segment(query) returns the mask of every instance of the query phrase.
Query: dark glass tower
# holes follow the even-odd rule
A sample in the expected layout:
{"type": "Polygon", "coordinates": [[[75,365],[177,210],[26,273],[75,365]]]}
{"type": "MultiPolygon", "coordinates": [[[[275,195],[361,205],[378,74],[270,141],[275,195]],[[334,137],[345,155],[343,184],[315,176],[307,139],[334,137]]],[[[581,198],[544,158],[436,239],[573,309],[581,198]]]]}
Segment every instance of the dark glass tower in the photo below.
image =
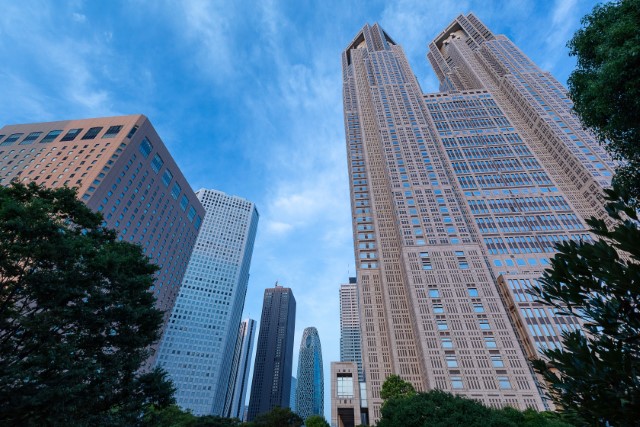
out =
{"type": "Polygon", "coordinates": [[[248,421],[252,421],[257,415],[267,412],[277,406],[287,408],[290,404],[290,396],[292,369],[293,345],[295,326],[296,303],[291,289],[279,286],[265,290],[254,370],[248,414],[248,421]]]}
{"type": "Polygon", "coordinates": [[[304,329],[300,347],[297,376],[296,404],[295,405],[297,414],[304,420],[313,415],[323,415],[324,409],[324,381],[321,345],[317,329],[314,327],[309,327],[304,329]]]}

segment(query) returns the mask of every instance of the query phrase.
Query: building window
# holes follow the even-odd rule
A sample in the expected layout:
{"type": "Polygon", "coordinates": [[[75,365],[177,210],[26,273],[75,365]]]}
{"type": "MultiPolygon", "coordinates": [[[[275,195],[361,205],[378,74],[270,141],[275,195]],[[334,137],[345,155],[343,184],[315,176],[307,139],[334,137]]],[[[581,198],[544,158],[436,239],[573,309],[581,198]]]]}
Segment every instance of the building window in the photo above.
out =
{"type": "Polygon", "coordinates": [[[510,389],[512,388],[508,377],[504,376],[499,376],[497,377],[500,389],[510,389]]]}
{"type": "Polygon", "coordinates": [[[82,140],[88,140],[95,139],[98,134],[103,128],[104,127],[91,127],[85,134],[82,138],[82,140]]]}
{"type": "Polygon", "coordinates": [[[16,141],[24,134],[22,133],[13,133],[15,134],[11,134],[5,141],[0,144],[0,146],[5,146],[13,144],[16,141]]]}
{"type": "Polygon", "coordinates": [[[484,337],[486,347],[489,348],[497,348],[497,345],[494,337],[484,337]]]}
{"type": "Polygon", "coordinates": [[[437,329],[440,330],[447,330],[448,328],[448,324],[443,320],[438,320],[437,323],[437,329]]]}
{"type": "Polygon", "coordinates": [[[429,297],[434,298],[438,298],[440,297],[439,292],[439,290],[435,289],[429,289],[429,297]]]}
{"type": "Polygon", "coordinates": [[[151,152],[153,148],[153,147],[149,140],[146,137],[141,141],[139,149],[144,158],[147,158],[151,152]]]}
{"type": "Polygon", "coordinates": [[[176,182],[173,187],[171,193],[171,195],[176,201],[179,196],[181,192],[181,188],[179,184],[176,182]]]}
{"type": "Polygon", "coordinates": [[[445,356],[446,363],[448,368],[454,368],[458,367],[458,363],[455,355],[449,355],[445,356]]]}
{"type": "Polygon", "coordinates": [[[134,125],[126,137],[130,139],[136,132],[138,129],[138,125],[134,125]]]}
{"type": "Polygon", "coordinates": [[[77,129],[72,129],[67,132],[65,136],[60,140],[62,141],[70,141],[74,140],[77,136],[83,129],[81,128],[75,128],[77,129]]]}
{"type": "Polygon", "coordinates": [[[62,130],[52,130],[39,142],[42,143],[49,143],[55,140],[62,132],[62,130]]]}
{"type": "Polygon", "coordinates": [[[500,355],[492,355],[491,358],[492,363],[493,367],[500,368],[504,367],[504,363],[500,355]]]}
{"type": "Polygon", "coordinates": [[[114,126],[110,126],[103,136],[102,139],[109,138],[114,138],[121,130],[123,126],[121,125],[116,125],[114,126]]]}
{"type": "Polygon", "coordinates": [[[186,195],[183,195],[182,200],[181,198],[180,206],[183,211],[185,211],[188,205],[188,199],[186,195]]]}
{"type": "Polygon", "coordinates": [[[196,218],[195,222],[194,220],[194,226],[196,230],[198,230],[201,224],[202,219],[199,215],[196,218]]]}
{"type": "Polygon", "coordinates": [[[353,398],[354,396],[353,383],[353,379],[351,374],[347,373],[337,373],[337,398],[353,398]]]}
{"type": "Polygon", "coordinates": [[[460,389],[463,388],[463,382],[461,377],[457,376],[453,376],[452,378],[451,376],[451,382],[452,388],[456,389],[460,389]]]}
{"type": "Polygon", "coordinates": [[[479,313],[484,312],[484,308],[482,304],[480,303],[473,303],[473,308],[474,312],[479,313]]]}
{"type": "Polygon", "coordinates": [[[23,145],[30,144],[34,142],[42,133],[43,132],[33,132],[29,134],[28,134],[20,144],[23,145]]]}
{"type": "Polygon", "coordinates": [[[468,288],[468,292],[470,297],[478,297],[479,295],[477,288],[468,288]]]}
{"type": "Polygon", "coordinates": [[[448,348],[453,348],[453,343],[451,338],[445,337],[441,337],[441,339],[442,347],[445,348],[450,349],[448,348]]]}
{"type": "Polygon", "coordinates": [[[437,303],[433,305],[433,312],[436,313],[444,313],[444,311],[443,304],[442,304],[437,303]]]}
{"type": "Polygon", "coordinates": [[[164,162],[163,161],[159,154],[156,154],[152,160],[151,162],[151,166],[152,170],[156,173],[158,173],[161,168],[162,167],[164,162]]]}
{"type": "Polygon", "coordinates": [[[173,178],[173,176],[171,172],[170,172],[167,168],[163,174],[162,179],[163,184],[168,187],[173,178]]]}
{"type": "Polygon", "coordinates": [[[489,330],[491,329],[488,320],[480,320],[479,325],[480,323],[480,329],[483,330],[489,330]]]}
{"type": "Polygon", "coordinates": [[[188,213],[188,219],[191,223],[192,222],[196,214],[195,208],[192,206],[191,206],[188,213]]]}

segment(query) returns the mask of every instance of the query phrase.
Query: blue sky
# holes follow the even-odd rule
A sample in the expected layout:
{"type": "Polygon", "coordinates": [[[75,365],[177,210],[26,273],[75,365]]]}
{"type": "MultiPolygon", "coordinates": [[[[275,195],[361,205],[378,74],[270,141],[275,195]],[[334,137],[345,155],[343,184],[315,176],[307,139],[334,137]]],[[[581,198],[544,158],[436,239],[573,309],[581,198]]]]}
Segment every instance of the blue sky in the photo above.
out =
{"type": "Polygon", "coordinates": [[[259,320],[263,290],[277,281],[292,288],[298,304],[294,364],[304,327],[317,326],[321,338],[325,368],[325,414],[329,418],[329,362],[339,358],[338,288],[354,270],[341,92],[340,54],[364,24],[378,22],[396,42],[402,45],[425,92],[437,92],[437,80],[425,57],[427,43],[460,13],[474,12],[493,32],[507,35],[530,57],[564,83],[575,64],[564,45],[596,2],[588,0],[433,1],[429,0],[371,1],[180,1],[144,0],[120,1],[71,1],[0,0],[0,125],[140,113],[148,116],[194,189],[214,188],[255,201],[261,214],[244,314],[259,320]]]}

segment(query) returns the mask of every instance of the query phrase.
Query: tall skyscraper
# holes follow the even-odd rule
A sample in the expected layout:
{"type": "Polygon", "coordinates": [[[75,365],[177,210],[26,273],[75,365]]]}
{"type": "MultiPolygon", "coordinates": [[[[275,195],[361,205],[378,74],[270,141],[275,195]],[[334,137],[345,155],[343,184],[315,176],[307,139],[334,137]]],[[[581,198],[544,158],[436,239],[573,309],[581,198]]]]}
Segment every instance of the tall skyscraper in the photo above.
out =
{"type": "Polygon", "coordinates": [[[570,113],[571,106],[560,84],[530,61],[505,36],[495,36],[472,14],[458,17],[430,46],[430,58],[441,81],[441,93],[424,96],[401,48],[377,25],[365,25],[343,53],[343,90],[360,310],[363,360],[372,420],[380,419],[380,385],[392,372],[412,382],[418,390],[441,389],[467,396],[492,406],[545,408],[527,359],[536,349],[558,344],[561,330],[578,326],[570,319],[557,319],[552,311],[535,304],[525,291],[539,276],[553,254],[553,242],[569,239],[590,239],[583,222],[584,215],[603,215],[598,205],[602,187],[607,185],[612,163],[570,113]]]}
{"type": "Polygon", "coordinates": [[[16,125],[9,125],[0,129],[0,185],[7,185],[12,181],[33,182],[52,188],[65,186],[77,188],[79,198],[90,208],[103,214],[107,226],[118,231],[120,239],[141,245],[146,255],[160,267],[152,290],[157,300],[157,307],[166,312],[165,323],[173,306],[205,211],[175,162],[148,119],[142,115],[125,116],[16,125]]]}
{"type": "Polygon", "coordinates": [[[290,396],[292,372],[293,347],[295,328],[296,302],[291,289],[276,285],[275,287],[265,289],[254,369],[247,420],[253,421],[257,415],[271,411],[276,406],[285,408],[290,406],[290,396]]]}
{"type": "Polygon", "coordinates": [[[355,362],[358,367],[358,380],[364,383],[364,373],[362,367],[360,321],[358,306],[358,295],[356,278],[351,277],[348,284],[342,284],[339,291],[340,299],[340,362],[355,362]]]}
{"type": "Polygon", "coordinates": [[[227,392],[227,396],[225,400],[225,408],[223,412],[223,416],[242,420],[244,416],[245,401],[249,378],[253,348],[256,332],[256,321],[252,319],[246,319],[241,322],[236,342],[230,375],[231,380],[227,392]]]}
{"type": "Polygon", "coordinates": [[[304,329],[301,342],[299,354],[297,376],[296,405],[296,413],[304,420],[313,415],[324,415],[324,380],[322,354],[321,344],[318,332],[315,327],[309,327],[304,329]]]}
{"type": "Polygon", "coordinates": [[[296,396],[297,384],[298,382],[296,377],[292,377],[291,380],[290,401],[290,408],[292,412],[296,412],[296,396]]]}
{"type": "Polygon", "coordinates": [[[248,285],[249,270],[258,221],[258,213],[253,202],[215,190],[202,189],[195,193],[206,211],[184,278],[181,288],[159,351],[158,364],[167,370],[176,388],[176,399],[178,404],[198,415],[221,415],[224,409],[229,383],[235,344],[248,285]]]}

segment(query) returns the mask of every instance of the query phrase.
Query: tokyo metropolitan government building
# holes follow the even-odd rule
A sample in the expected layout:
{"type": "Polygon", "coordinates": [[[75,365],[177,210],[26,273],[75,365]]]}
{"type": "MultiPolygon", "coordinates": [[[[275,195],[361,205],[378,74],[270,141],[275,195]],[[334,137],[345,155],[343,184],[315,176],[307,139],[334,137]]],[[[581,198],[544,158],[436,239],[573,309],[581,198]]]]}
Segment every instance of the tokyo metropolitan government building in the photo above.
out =
{"type": "Polygon", "coordinates": [[[548,266],[556,243],[565,240],[591,240],[584,219],[593,216],[605,219],[601,190],[609,185],[614,164],[571,112],[572,105],[563,86],[552,76],[538,67],[505,36],[494,34],[472,14],[459,16],[429,44],[428,58],[441,82],[440,92],[424,95],[401,47],[378,25],[365,25],[342,54],[344,111],[357,274],[363,365],[366,377],[370,419],[380,419],[380,387],[388,375],[396,373],[420,390],[439,389],[472,398],[491,406],[546,409],[540,387],[527,360],[543,349],[560,347],[562,331],[579,328],[578,322],[534,301],[527,291],[548,266]]]}

